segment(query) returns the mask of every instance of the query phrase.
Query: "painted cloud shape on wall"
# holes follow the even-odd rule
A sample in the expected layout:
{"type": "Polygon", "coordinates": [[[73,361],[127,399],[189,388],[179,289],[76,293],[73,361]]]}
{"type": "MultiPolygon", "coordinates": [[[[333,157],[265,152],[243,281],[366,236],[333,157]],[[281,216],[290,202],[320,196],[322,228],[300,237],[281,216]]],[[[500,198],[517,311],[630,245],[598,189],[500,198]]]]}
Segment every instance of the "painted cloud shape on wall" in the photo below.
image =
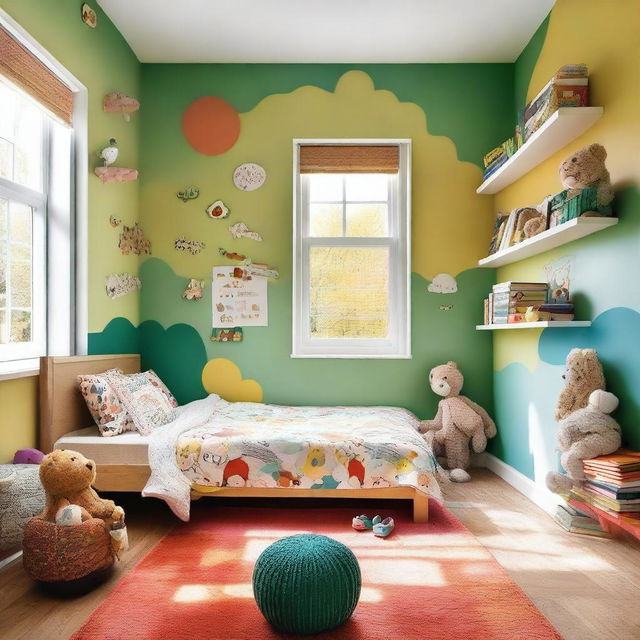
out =
{"type": "Polygon", "coordinates": [[[433,293],[448,294],[457,292],[457,282],[454,277],[446,273],[441,273],[436,275],[428,286],[426,291],[433,293]]]}

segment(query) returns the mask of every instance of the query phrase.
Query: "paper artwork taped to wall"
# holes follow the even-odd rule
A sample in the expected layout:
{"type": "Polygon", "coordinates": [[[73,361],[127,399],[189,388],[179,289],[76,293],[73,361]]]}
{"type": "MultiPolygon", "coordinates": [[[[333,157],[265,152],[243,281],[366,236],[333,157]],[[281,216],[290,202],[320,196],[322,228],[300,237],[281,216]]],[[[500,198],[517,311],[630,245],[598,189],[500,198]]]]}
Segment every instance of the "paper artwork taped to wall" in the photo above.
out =
{"type": "Polygon", "coordinates": [[[190,186],[181,191],[176,194],[178,199],[182,200],[183,204],[190,200],[198,198],[200,192],[198,188],[194,186],[190,186]]]}
{"type": "Polygon", "coordinates": [[[233,182],[238,189],[245,191],[252,191],[261,187],[266,179],[266,172],[262,166],[254,163],[244,163],[236,168],[233,175],[233,182]]]}
{"type": "Polygon", "coordinates": [[[112,215],[109,219],[110,225],[114,228],[118,227],[122,223],[122,219],[112,215]]]}
{"type": "Polygon", "coordinates": [[[107,296],[113,299],[123,296],[133,291],[140,290],[142,285],[139,278],[129,273],[123,273],[119,274],[113,273],[105,277],[105,284],[107,296]]]}
{"type": "Polygon", "coordinates": [[[88,3],[84,3],[81,8],[82,21],[90,27],[95,28],[97,24],[97,16],[96,12],[92,9],[88,3]]]}
{"type": "Polygon", "coordinates": [[[151,242],[144,235],[144,233],[138,222],[132,227],[123,224],[121,235],[120,233],[119,247],[123,255],[127,255],[131,254],[138,255],[151,255],[151,242]]]}
{"type": "Polygon", "coordinates": [[[183,251],[192,255],[195,255],[201,252],[204,247],[206,246],[204,242],[193,240],[188,240],[183,236],[182,236],[174,241],[174,248],[179,251],[183,251]]]}
{"type": "Polygon", "coordinates": [[[257,326],[268,326],[268,311],[267,280],[263,278],[256,278],[249,276],[243,268],[235,267],[215,266],[213,270],[212,296],[213,327],[228,329],[236,327],[257,326]]]}
{"type": "Polygon", "coordinates": [[[213,219],[221,219],[226,218],[229,214],[229,210],[220,199],[213,203],[207,207],[206,211],[208,216],[213,219]]]}
{"type": "Polygon", "coordinates": [[[574,259],[573,255],[559,259],[551,263],[547,264],[543,267],[544,274],[549,286],[549,303],[554,304],[562,304],[570,302],[571,276],[574,259]]]}
{"type": "Polygon", "coordinates": [[[201,299],[203,294],[203,290],[205,285],[205,280],[191,279],[190,280],[185,290],[182,295],[183,299],[197,301],[201,299]]]}
{"type": "Polygon", "coordinates": [[[212,334],[210,340],[213,342],[243,342],[243,331],[241,327],[235,327],[231,329],[213,329],[212,334]]]}
{"type": "Polygon", "coordinates": [[[448,294],[457,292],[457,283],[454,277],[446,273],[441,273],[436,275],[428,286],[427,291],[431,293],[448,294]]]}
{"type": "Polygon", "coordinates": [[[238,222],[229,227],[229,231],[235,239],[245,238],[254,240],[260,243],[263,239],[259,233],[253,231],[250,231],[246,224],[242,222],[238,222]]]}

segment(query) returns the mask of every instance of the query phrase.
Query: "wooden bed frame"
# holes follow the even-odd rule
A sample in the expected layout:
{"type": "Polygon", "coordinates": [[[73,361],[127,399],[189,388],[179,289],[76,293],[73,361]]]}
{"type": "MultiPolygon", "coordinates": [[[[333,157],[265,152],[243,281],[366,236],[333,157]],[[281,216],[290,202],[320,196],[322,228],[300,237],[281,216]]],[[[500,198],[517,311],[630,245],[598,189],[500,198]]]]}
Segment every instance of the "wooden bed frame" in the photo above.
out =
{"type": "MultiPolygon", "coordinates": [[[[100,373],[112,368],[120,368],[126,373],[140,372],[140,356],[136,354],[116,355],[78,356],[64,357],[54,356],[41,358],[40,379],[40,448],[45,452],[50,451],[57,439],[70,432],[94,424],[77,386],[77,375],[100,373]]],[[[232,487],[213,488],[205,493],[192,492],[192,498],[197,499],[205,495],[213,497],[318,498],[385,499],[404,499],[413,501],[413,522],[428,522],[428,495],[409,486],[370,489],[330,489],[316,490],[312,489],[232,487]]],[[[149,477],[151,471],[148,465],[98,465],[95,487],[101,491],[141,492],[149,477]]]]}

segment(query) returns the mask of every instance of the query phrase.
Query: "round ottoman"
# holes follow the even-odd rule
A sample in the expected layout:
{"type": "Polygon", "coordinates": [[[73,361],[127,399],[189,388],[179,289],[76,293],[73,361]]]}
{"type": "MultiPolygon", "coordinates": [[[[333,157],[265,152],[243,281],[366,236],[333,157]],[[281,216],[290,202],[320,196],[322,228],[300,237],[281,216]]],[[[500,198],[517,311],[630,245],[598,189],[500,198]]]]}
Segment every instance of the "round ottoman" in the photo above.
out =
{"type": "Polygon", "coordinates": [[[285,632],[301,634],[311,634],[334,628],[342,624],[351,616],[359,599],[361,587],[361,575],[358,562],[351,550],[341,543],[328,537],[314,534],[302,534],[281,539],[265,549],[256,562],[253,574],[253,588],[256,601],[265,618],[277,629],[285,632]]]}
{"type": "Polygon", "coordinates": [[[23,565],[27,573],[46,590],[62,596],[76,596],[87,592],[105,580],[110,574],[114,561],[114,554],[112,550],[111,537],[105,529],[103,520],[92,518],[78,525],[64,526],[43,520],[39,517],[33,517],[26,523],[23,541],[23,565]]]}

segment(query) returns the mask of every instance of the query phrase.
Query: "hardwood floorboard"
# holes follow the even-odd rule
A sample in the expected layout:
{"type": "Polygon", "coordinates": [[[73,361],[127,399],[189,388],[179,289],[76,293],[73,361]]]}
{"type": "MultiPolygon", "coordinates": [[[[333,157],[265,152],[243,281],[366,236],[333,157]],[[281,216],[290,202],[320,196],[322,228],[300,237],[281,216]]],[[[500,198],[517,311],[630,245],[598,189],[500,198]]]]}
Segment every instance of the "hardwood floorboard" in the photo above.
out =
{"type": "MultiPolygon", "coordinates": [[[[472,482],[463,485],[449,484],[444,491],[448,506],[500,563],[540,610],[567,640],[639,640],[640,631],[640,549],[616,540],[604,540],[569,534],[560,529],[549,516],[488,470],[473,469],[472,482]]],[[[117,499],[127,512],[131,548],[109,581],[91,593],[76,600],[62,600],[49,597],[37,590],[24,572],[20,559],[0,570],[0,639],[5,640],[65,640],[83,623],[133,565],[155,545],[177,522],[165,506],[157,501],[119,495],[117,499]]]]}

